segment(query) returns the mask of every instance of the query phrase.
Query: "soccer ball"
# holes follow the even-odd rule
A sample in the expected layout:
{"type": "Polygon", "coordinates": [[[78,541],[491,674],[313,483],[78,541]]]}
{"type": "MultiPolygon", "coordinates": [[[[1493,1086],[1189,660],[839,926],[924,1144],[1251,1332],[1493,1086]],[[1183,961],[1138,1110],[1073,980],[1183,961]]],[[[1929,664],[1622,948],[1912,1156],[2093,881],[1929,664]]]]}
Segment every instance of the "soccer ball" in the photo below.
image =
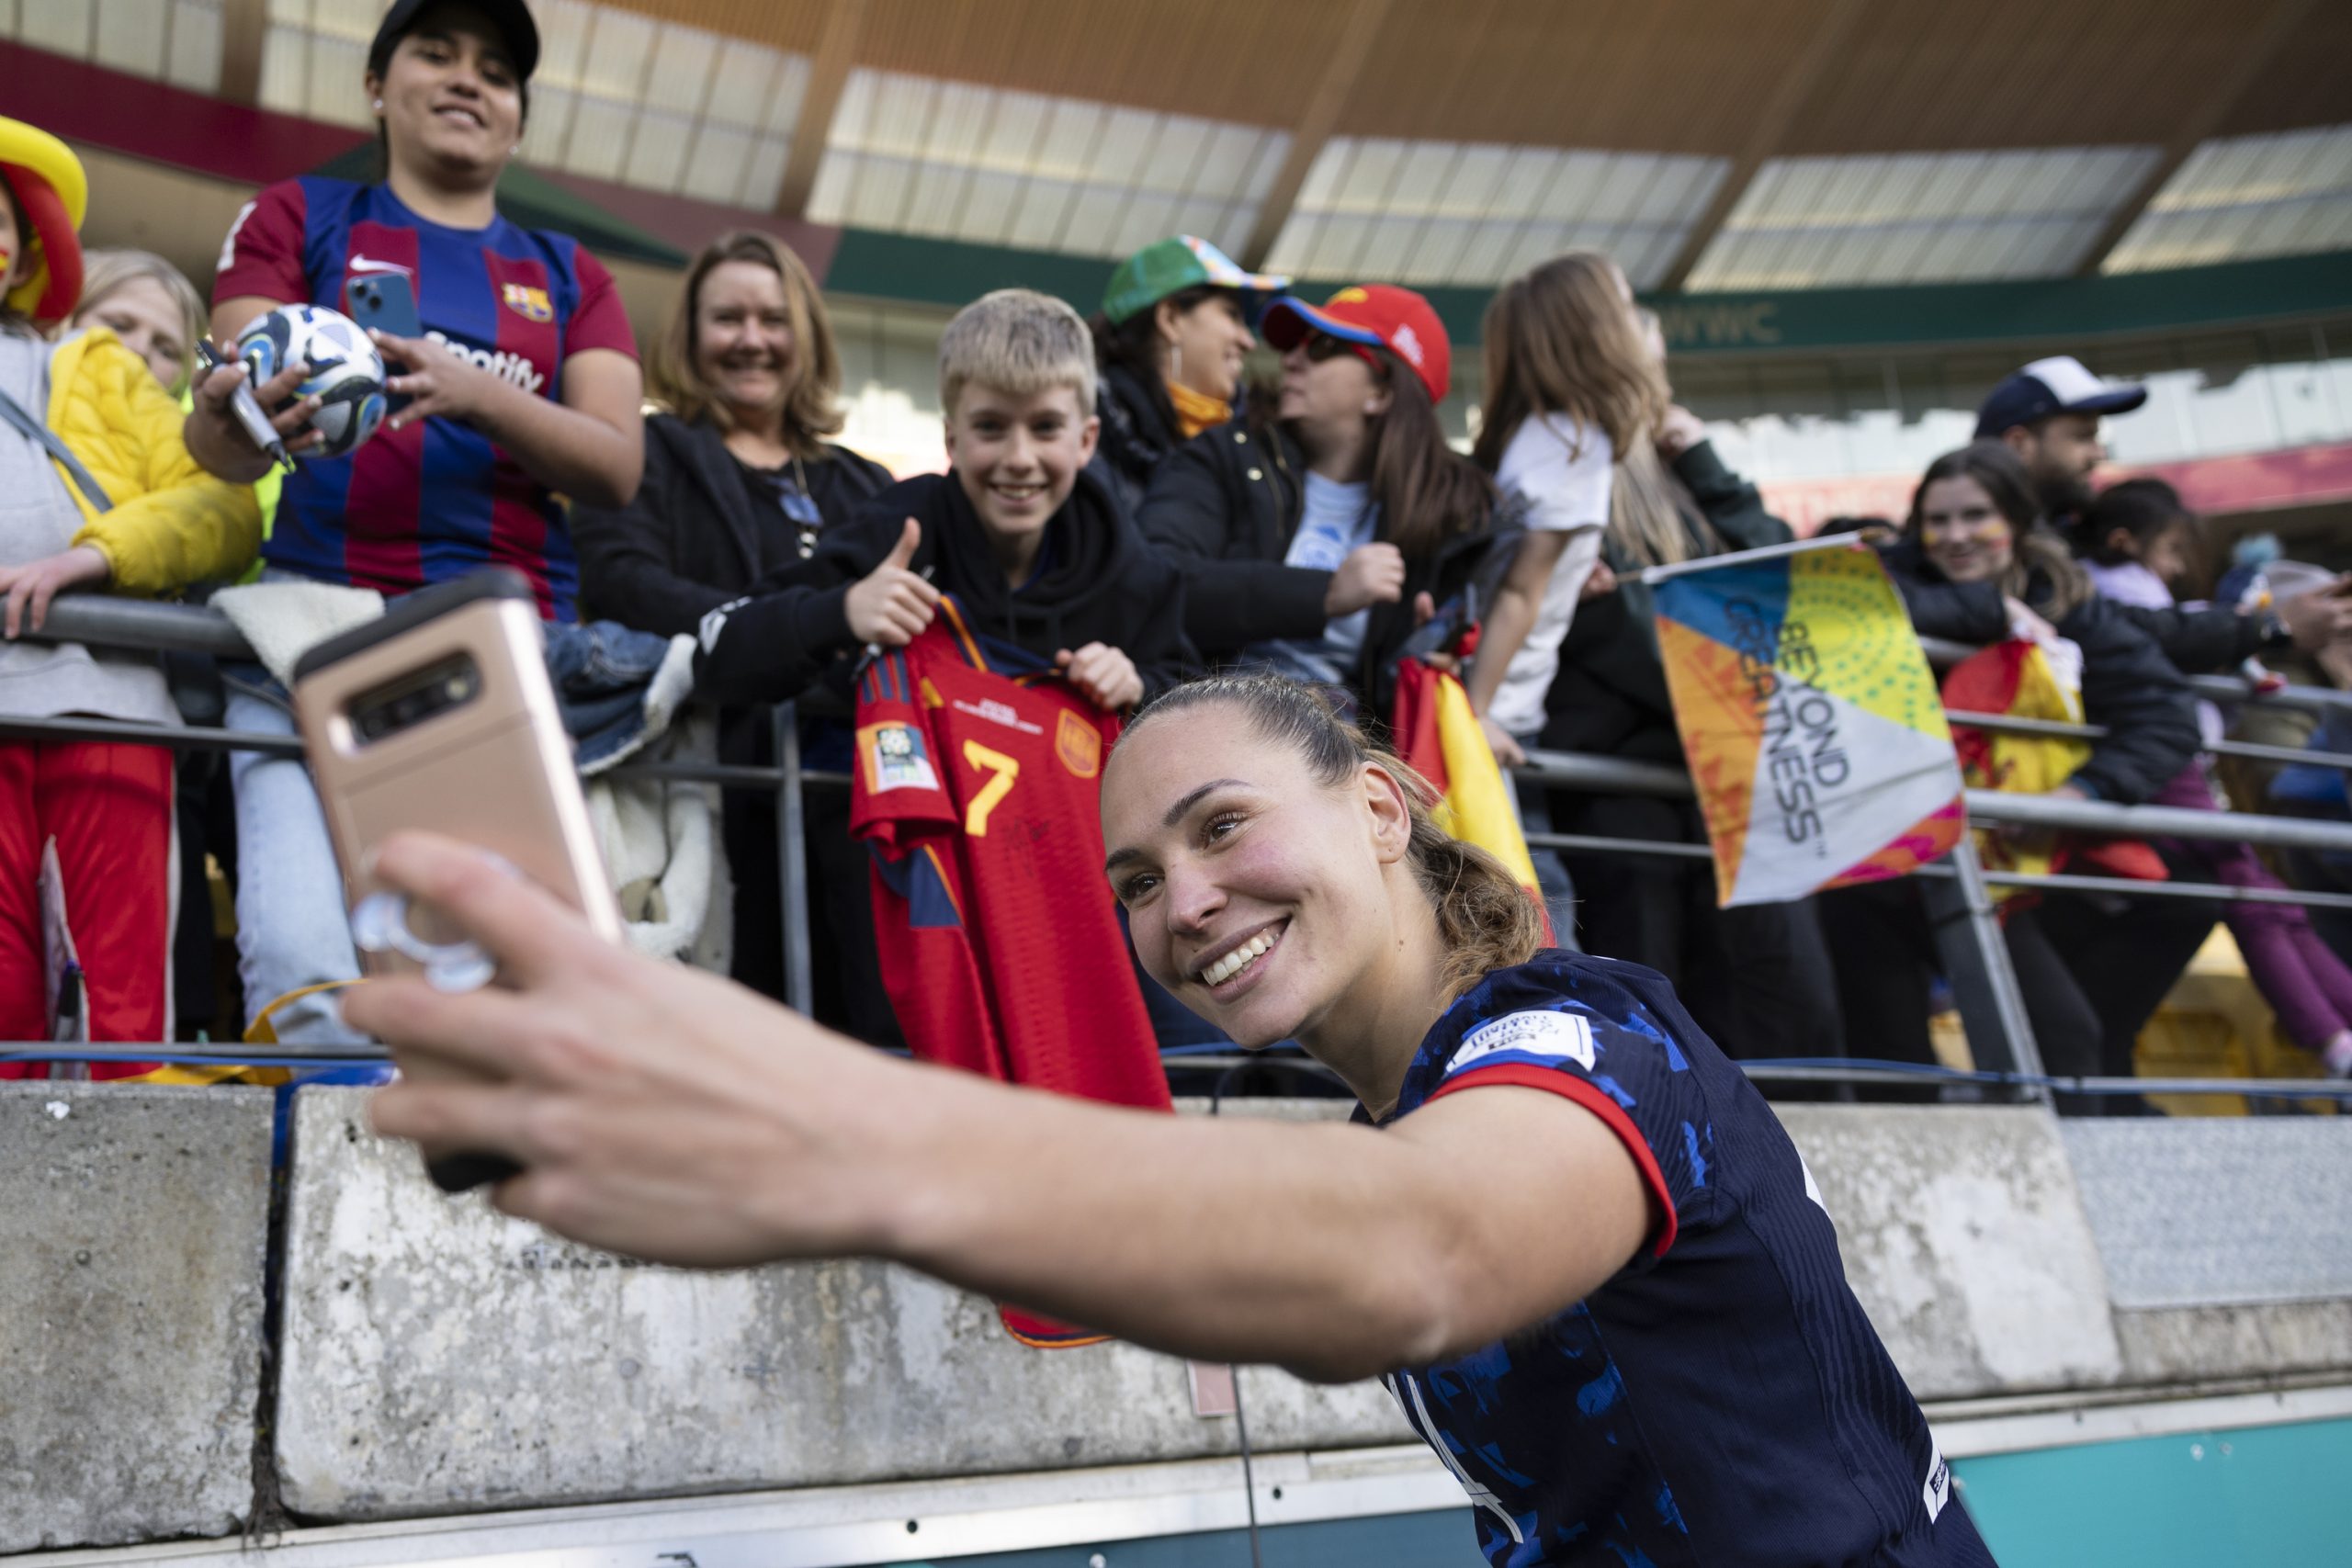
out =
{"type": "Polygon", "coordinates": [[[273,309],[253,321],[237,339],[237,355],[256,387],[289,366],[301,363],[311,371],[296,392],[297,399],[316,396],[322,400],[309,423],[323,438],[310,455],[331,457],[350,454],[376,433],[386,414],[386,369],[381,356],[360,327],[336,310],[310,304],[287,304],[273,309]]]}

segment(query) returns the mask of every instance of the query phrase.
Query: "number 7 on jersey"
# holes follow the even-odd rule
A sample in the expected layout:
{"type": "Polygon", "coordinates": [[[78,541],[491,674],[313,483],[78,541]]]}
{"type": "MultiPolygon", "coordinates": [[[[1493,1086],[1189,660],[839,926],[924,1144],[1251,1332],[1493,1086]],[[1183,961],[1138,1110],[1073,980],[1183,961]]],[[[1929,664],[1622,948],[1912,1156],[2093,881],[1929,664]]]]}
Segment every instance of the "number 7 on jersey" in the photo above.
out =
{"type": "Polygon", "coordinates": [[[965,833],[971,838],[986,837],[991,813],[1013,787],[1022,768],[1017,760],[967,739],[963,743],[962,753],[968,765],[992,774],[967,804],[965,818],[965,833]]]}

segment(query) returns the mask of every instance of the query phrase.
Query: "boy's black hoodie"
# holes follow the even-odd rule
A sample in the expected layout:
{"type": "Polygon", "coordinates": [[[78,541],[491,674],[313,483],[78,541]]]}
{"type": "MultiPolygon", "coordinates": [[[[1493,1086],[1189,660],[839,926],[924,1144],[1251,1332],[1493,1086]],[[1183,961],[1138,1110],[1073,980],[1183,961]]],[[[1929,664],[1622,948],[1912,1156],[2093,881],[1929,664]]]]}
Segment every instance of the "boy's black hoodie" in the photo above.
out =
{"type": "Polygon", "coordinates": [[[1097,476],[1081,470],[1069,497],[1048,522],[1035,577],[1017,590],[1009,585],[977,514],[954,473],[910,478],[872,497],[848,524],[822,534],[814,557],[763,580],[751,595],[706,616],[696,662],[697,692],[722,704],[791,701],[839,663],[844,676],[861,649],[847,621],[847,591],[887,558],[910,516],[922,526],[921,542],[910,566],[958,602],[971,628],[1046,659],[1098,641],[1123,650],[1135,663],[1149,695],[1177,682],[1191,654],[1182,634],[1182,582],[1175,570],[1147,547],[1097,476]]]}

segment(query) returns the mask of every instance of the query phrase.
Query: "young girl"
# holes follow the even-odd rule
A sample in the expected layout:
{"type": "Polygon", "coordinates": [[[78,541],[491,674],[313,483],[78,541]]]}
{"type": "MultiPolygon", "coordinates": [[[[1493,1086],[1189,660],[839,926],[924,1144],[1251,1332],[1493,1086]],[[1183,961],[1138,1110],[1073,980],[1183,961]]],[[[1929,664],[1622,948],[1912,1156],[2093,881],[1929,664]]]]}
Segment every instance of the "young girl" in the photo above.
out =
{"type": "MultiPolygon", "coordinates": [[[[2295,1044],[2317,1056],[2331,1077],[2352,1077],[2352,971],[2318,936],[2305,909],[2294,905],[2230,901],[2222,912],[2257,988],[2274,1008],[2279,1027],[2295,1044]]],[[[2098,495],[2080,519],[2078,545],[2087,550],[2086,570],[2101,595],[2121,604],[2163,609],[2175,604],[2172,584],[2184,577],[2196,520],[2171,486],[2159,479],[2120,481],[2098,495]]],[[[2232,886],[2281,890],[2286,887],[2247,844],[2204,840],[2167,840],[2166,846],[2188,859],[2211,879],[2232,886]]],[[[2194,760],[2151,798],[2152,803],[2192,809],[2223,809],[2224,799],[2201,756],[2194,760]]],[[[2201,703],[2199,715],[2210,739],[2220,736],[2221,716],[2201,703]]]]}
{"type": "Polygon", "coordinates": [[[1458,594],[1483,556],[1495,500],[1491,479],[1448,446],[1435,411],[1450,387],[1450,344],[1437,313],[1419,294],[1386,285],[1344,288],[1320,307],[1285,297],[1267,308],[1260,332],[1283,355],[1281,393],[1270,418],[1253,401],[1250,419],[1219,426],[1163,462],[1137,517],[1146,536],[1179,564],[1186,578],[1186,633],[1211,664],[1256,663],[1343,690],[1373,713],[1387,714],[1396,660],[1423,614],[1458,594]]]}
{"type": "MultiPolygon", "coordinates": [[[[1599,252],[1576,252],[1555,258],[1506,285],[1489,304],[1485,317],[1486,381],[1482,423],[1472,457],[1519,507],[1526,531],[1483,623],[1477,654],[1465,681],[1467,695],[1499,763],[1516,768],[1538,740],[1562,642],[1600,558],[1616,454],[1647,441],[1669,405],[1662,365],[1649,350],[1623,271],[1599,252]]],[[[1575,910],[1569,876],[1557,852],[1538,847],[1530,851],[1556,933],[1575,931],[1575,910]]],[[[1547,793],[1540,781],[1520,779],[1515,787],[1523,826],[1550,831],[1547,793]]]]}
{"type": "MultiPolygon", "coordinates": [[[[1543,744],[1562,750],[1611,754],[1679,765],[1685,761],[1660,659],[1642,568],[1783,542],[1792,536],[1752,486],[1724,465],[1694,415],[1671,402],[1657,318],[1633,308],[1615,265],[1587,252],[1547,263],[1498,297],[1504,343],[1495,411],[1481,435],[1498,469],[1519,446],[1513,483],[1546,495],[1563,519],[1601,518],[1600,532],[1530,533],[1521,553],[1558,550],[1541,608],[1557,619],[1539,628],[1499,599],[1473,675],[1472,697],[1493,689],[1488,735],[1501,757],[1516,756],[1527,742],[1527,694],[1543,744]],[[1566,462],[1555,421],[1577,406],[1586,409],[1575,460],[1566,462]],[[1498,624],[1508,639],[1516,623],[1531,626],[1524,642],[1505,660],[1491,639],[1498,624]],[[1562,575],[1583,570],[1582,599],[1566,602],[1562,575]],[[1604,441],[1613,464],[1602,491],[1592,468],[1604,441]],[[1587,547],[1599,557],[1590,569],[1576,564],[1587,547]],[[1558,637],[1546,658],[1540,636],[1558,637]]],[[[1655,968],[1682,991],[1708,1032],[1736,1058],[1840,1055],[1843,1039],[1826,953],[1810,902],[1717,908],[1712,866],[1704,860],[1569,852],[1561,879],[1574,878],[1576,929],[1588,950],[1655,968]]],[[[1521,780],[1518,795],[1530,829],[1705,844],[1705,829],[1695,804],[1653,796],[1555,792],[1521,780]]],[[[1535,589],[1532,565],[1521,592],[1535,589]]]]}
{"type": "MultiPolygon", "coordinates": [[[[150,597],[243,570],[258,542],[259,513],[251,491],[205,475],[181,441],[182,414],[146,364],[101,324],[51,344],[40,333],[72,316],[84,273],[76,231],[85,200],[83,170],[65,144],[25,123],[0,118],[0,592],[6,595],[0,649],[0,713],[32,718],[83,716],[172,727],[180,721],[154,659],[17,638],[40,630],[55,593],[102,588],[150,597]]],[[[107,1042],[168,1041],[174,758],[166,747],[105,742],[0,741],[0,1039],[28,1041],[51,1038],[39,882],[45,846],[54,841],[67,914],[86,979],[88,1038],[107,1042]]],[[[92,1068],[93,1077],[127,1077],[146,1070],[136,1063],[92,1068]]],[[[0,1065],[0,1077],[28,1076],[25,1067],[0,1065]]]]}
{"type": "MultiPolygon", "coordinates": [[[[308,457],[286,481],[265,556],[266,578],[354,585],[397,596],[492,563],[514,567],[533,583],[543,616],[560,623],[576,619],[577,564],[558,492],[583,504],[621,505],[636,491],[642,466],[641,382],[632,334],[610,274],[569,237],[523,230],[498,214],[495,186],[521,139],[538,36],[522,0],[401,0],[384,14],[360,83],[379,127],[386,177],[370,185],[306,175],[266,187],[232,226],[214,288],[213,337],[229,344],[263,311],[289,301],[343,310],[348,279],[396,276],[409,281],[424,333],[414,339],[376,333],[400,407],[368,444],[342,458],[308,457]]],[[[238,910],[242,972],[249,1014],[305,990],[310,993],[272,1014],[277,1038],[291,1044],[348,1041],[319,987],[356,977],[337,873],[310,778],[300,761],[239,751],[232,759],[241,846],[238,910]]],[[[230,694],[230,727],[290,736],[292,716],[257,669],[230,694]]],[[[248,441],[243,468],[207,457],[217,474],[252,479],[267,465],[248,441]]],[[[215,413],[210,377],[198,397],[199,424],[215,413]]]]}
{"type": "Polygon", "coordinates": [[[164,258],[140,249],[96,250],[86,254],[83,298],[69,324],[69,330],[103,325],[146,362],[156,379],[176,401],[187,399],[196,360],[196,344],[209,332],[209,312],[192,283],[164,258]]]}
{"type": "Polygon", "coordinates": [[[1544,701],[1577,604],[1600,559],[1603,531],[1611,519],[1611,478],[1617,454],[1648,439],[1663,422],[1670,400],[1661,364],[1648,348],[1623,272],[1599,252],[1575,252],[1546,262],[1498,291],[1485,316],[1486,391],[1474,459],[1495,476],[1498,491],[1524,502],[1527,532],[1483,625],[1479,649],[1464,685],[1500,761],[1518,766],[1543,727],[1544,701]]]}
{"type": "Polygon", "coordinates": [[[1293,1037],[1345,1079],[1369,1128],[1145,1116],[941,1074],[861,1051],[718,980],[614,953],[549,898],[448,841],[413,836],[387,844],[382,874],[451,915],[502,955],[510,989],[447,996],[410,979],[369,987],[347,1007],[410,1063],[463,1064],[492,1077],[465,1085],[412,1077],[374,1101],[379,1129],[436,1145],[502,1150],[526,1167],[495,1201],[594,1244],[695,1267],[826,1256],[884,1256],[1178,1356],[1278,1364],[1327,1382],[1378,1376],[1470,1496],[1481,1548],[1493,1563],[1990,1564],[1920,1413],[1844,1280],[1834,1228],[1778,1120],[1653,973],[1541,948],[1539,915],[1500,864],[1430,824],[1424,785],[1306,688],[1255,675],[1182,686],[1136,719],[1106,763],[1102,800],[1109,874],[1147,968],[1207,1021],[1250,1047],[1293,1037]]]}

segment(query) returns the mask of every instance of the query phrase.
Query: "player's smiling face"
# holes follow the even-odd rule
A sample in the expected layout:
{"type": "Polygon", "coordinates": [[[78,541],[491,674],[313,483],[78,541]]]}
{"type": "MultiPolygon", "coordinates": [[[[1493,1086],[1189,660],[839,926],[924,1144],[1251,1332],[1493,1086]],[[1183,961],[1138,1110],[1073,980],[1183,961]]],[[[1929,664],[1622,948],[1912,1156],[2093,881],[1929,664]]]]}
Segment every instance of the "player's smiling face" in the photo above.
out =
{"type": "Polygon", "coordinates": [[[1102,798],[1108,874],[1145,970],[1191,1009],[1244,1046],[1259,1047],[1306,1035],[1386,955],[1388,890],[1381,868],[1402,854],[1408,825],[1402,799],[1375,768],[1334,786],[1319,783],[1295,749],[1261,737],[1238,706],[1205,703],[1144,724],[1116,748],[1104,773],[1102,798]]]}

